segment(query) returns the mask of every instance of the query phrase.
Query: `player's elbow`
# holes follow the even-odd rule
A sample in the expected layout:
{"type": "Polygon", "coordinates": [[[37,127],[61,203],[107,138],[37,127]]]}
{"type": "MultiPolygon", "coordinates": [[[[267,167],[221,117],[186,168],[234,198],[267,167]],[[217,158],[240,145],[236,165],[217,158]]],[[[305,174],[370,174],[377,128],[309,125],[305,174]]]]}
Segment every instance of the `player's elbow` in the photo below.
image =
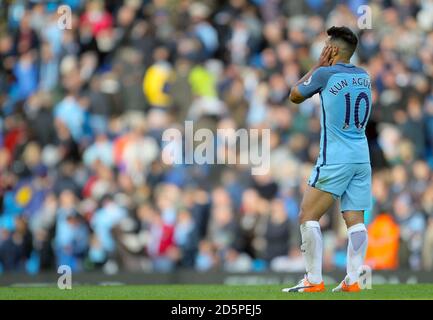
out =
{"type": "Polygon", "coordinates": [[[298,97],[291,95],[289,99],[290,99],[290,101],[296,104],[299,104],[304,101],[298,97]]]}
{"type": "Polygon", "coordinates": [[[298,88],[293,88],[295,89],[291,90],[289,97],[290,101],[296,104],[302,103],[305,99],[299,93],[297,89],[298,88]]]}

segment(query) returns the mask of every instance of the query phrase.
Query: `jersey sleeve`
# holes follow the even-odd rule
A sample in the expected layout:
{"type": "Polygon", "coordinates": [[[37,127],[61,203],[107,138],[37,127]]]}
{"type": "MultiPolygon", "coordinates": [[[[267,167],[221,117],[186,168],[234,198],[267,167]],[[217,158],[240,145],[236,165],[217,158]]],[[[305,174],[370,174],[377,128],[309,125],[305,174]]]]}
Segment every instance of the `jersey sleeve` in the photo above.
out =
{"type": "Polygon", "coordinates": [[[315,94],[319,92],[326,86],[328,78],[329,78],[328,72],[326,67],[321,67],[317,69],[316,69],[310,77],[305,81],[297,86],[298,89],[301,95],[305,98],[309,98],[315,94]]]}

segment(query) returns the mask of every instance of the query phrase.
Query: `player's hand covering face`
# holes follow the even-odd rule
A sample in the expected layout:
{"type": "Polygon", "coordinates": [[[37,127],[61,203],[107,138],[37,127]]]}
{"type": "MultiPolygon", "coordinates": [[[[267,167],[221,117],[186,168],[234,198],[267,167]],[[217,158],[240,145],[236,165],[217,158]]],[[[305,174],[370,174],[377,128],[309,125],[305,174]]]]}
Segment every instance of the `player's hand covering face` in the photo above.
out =
{"type": "Polygon", "coordinates": [[[330,66],[332,63],[332,58],[334,54],[333,54],[335,50],[334,49],[328,42],[323,49],[321,54],[319,58],[318,65],[319,67],[324,66],[330,66]]]}

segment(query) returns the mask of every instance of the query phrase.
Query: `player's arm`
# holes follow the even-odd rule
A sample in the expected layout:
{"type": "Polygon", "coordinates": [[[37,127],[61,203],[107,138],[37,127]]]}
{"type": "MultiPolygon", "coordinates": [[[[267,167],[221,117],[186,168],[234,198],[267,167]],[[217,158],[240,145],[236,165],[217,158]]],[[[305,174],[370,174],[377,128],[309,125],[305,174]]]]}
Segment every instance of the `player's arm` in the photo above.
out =
{"type": "Polygon", "coordinates": [[[316,93],[321,89],[323,83],[322,78],[318,69],[321,67],[330,65],[331,56],[332,48],[327,45],[322,51],[321,55],[317,64],[315,64],[307,74],[306,74],[291,88],[289,98],[292,102],[298,104],[302,102],[316,93]]]}

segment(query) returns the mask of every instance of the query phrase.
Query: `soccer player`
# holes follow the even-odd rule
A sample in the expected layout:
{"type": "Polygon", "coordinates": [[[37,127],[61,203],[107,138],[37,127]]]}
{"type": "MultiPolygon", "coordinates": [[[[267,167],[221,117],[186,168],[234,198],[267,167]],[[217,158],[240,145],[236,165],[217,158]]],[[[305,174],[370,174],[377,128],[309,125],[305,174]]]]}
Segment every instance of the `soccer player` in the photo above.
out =
{"type": "Polygon", "coordinates": [[[322,259],[323,243],[319,220],[333,204],[339,198],[342,215],[347,226],[348,234],[347,263],[347,276],[333,291],[355,292],[360,290],[359,283],[359,269],[363,263],[367,247],[367,231],[364,224],[364,211],[371,207],[371,170],[368,145],[365,130],[371,111],[371,85],[368,73],[349,62],[357,46],[358,41],[356,36],[348,27],[334,27],[327,30],[329,37],[317,63],[290,91],[290,100],[298,104],[318,93],[321,100],[321,130],[320,155],[309,179],[307,189],[303,197],[299,217],[302,244],[301,248],[306,266],[306,275],[295,287],[283,289],[283,292],[321,292],[326,290],[322,278],[322,259]]]}

